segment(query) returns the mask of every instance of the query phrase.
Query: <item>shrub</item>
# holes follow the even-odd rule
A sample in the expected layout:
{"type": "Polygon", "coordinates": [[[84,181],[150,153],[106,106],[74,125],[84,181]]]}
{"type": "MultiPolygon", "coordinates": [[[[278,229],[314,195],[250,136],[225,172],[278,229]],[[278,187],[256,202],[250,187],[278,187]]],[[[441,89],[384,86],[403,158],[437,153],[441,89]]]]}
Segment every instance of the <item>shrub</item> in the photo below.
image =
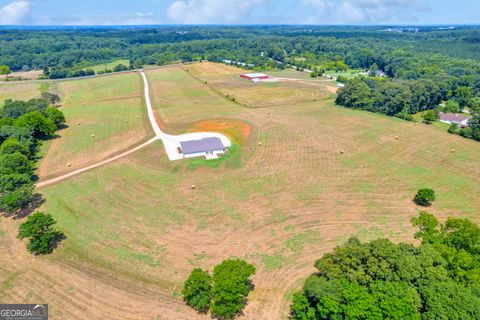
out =
{"type": "Polygon", "coordinates": [[[185,303],[200,313],[207,313],[210,305],[212,286],[212,279],[208,272],[203,270],[199,268],[195,268],[191,273],[188,279],[185,281],[182,293],[185,303]]]}
{"type": "Polygon", "coordinates": [[[52,105],[54,105],[60,102],[61,101],[60,97],[56,94],[51,93],[47,92],[43,92],[42,94],[41,92],[41,98],[47,101],[52,105]]]}
{"type": "Polygon", "coordinates": [[[424,206],[430,206],[433,202],[435,199],[435,193],[433,190],[426,188],[422,188],[424,189],[419,189],[414,199],[414,201],[417,205],[424,206]]]}
{"type": "Polygon", "coordinates": [[[427,110],[423,116],[424,122],[425,123],[430,124],[438,119],[438,115],[436,111],[432,110],[427,110]]]}
{"type": "Polygon", "coordinates": [[[452,134],[458,134],[459,132],[459,127],[455,124],[450,124],[452,125],[448,128],[448,132],[452,134]]]}

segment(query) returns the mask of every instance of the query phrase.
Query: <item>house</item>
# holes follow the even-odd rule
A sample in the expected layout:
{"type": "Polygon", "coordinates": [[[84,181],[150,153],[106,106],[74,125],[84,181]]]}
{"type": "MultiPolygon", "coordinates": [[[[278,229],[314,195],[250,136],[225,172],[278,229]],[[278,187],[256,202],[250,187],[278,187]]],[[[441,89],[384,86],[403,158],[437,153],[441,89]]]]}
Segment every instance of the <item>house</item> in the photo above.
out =
{"type": "Polygon", "coordinates": [[[468,123],[470,119],[470,117],[461,114],[455,113],[441,113],[443,112],[439,113],[439,120],[442,122],[450,124],[455,124],[459,126],[464,127],[468,126],[468,123]]]}
{"type": "Polygon", "coordinates": [[[341,83],[337,83],[336,86],[336,87],[340,89],[345,87],[345,84],[341,83]]]}
{"type": "Polygon", "coordinates": [[[263,79],[268,79],[269,77],[269,76],[263,73],[250,73],[246,74],[240,74],[240,77],[244,79],[246,79],[252,81],[257,81],[263,79]]]}
{"type": "Polygon", "coordinates": [[[225,147],[222,142],[220,138],[216,137],[210,137],[197,140],[183,141],[180,142],[180,151],[183,155],[184,158],[203,157],[207,159],[213,159],[218,158],[218,155],[226,152],[225,147]]]}

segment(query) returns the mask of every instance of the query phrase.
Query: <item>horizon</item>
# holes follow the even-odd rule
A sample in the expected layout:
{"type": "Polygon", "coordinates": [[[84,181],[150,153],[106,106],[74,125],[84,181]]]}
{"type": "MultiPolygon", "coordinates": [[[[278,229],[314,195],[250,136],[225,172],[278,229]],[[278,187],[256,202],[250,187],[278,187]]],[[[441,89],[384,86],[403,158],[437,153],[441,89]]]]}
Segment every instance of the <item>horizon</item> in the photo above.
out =
{"type": "Polygon", "coordinates": [[[124,29],[135,28],[147,28],[170,27],[182,28],[183,27],[187,28],[192,27],[227,27],[231,28],[240,27],[305,27],[324,28],[328,27],[363,28],[388,27],[401,27],[405,28],[414,27],[453,27],[457,28],[472,27],[480,27],[480,23],[462,24],[451,24],[446,23],[442,24],[145,24],[131,25],[113,24],[109,25],[105,24],[79,25],[31,25],[27,24],[13,25],[0,25],[0,29],[14,29],[19,28],[26,29],[49,28],[66,28],[70,29],[79,28],[120,28],[124,29]]]}

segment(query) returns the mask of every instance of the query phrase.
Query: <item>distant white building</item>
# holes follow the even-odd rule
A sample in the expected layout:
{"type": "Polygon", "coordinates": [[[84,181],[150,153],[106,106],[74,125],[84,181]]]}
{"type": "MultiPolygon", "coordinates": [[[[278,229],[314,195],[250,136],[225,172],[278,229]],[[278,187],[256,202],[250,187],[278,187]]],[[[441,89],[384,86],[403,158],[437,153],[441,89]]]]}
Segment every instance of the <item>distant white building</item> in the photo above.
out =
{"type": "Polygon", "coordinates": [[[223,63],[227,64],[231,64],[238,65],[245,67],[253,67],[256,65],[252,64],[249,64],[244,62],[240,62],[227,59],[222,59],[223,63]]]}
{"type": "Polygon", "coordinates": [[[470,119],[470,117],[461,114],[455,113],[442,113],[442,111],[439,115],[439,119],[441,122],[451,124],[455,124],[462,127],[467,127],[470,119]]]}
{"type": "Polygon", "coordinates": [[[337,88],[344,88],[345,86],[346,85],[342,83],[338,83],[336,84],[337,88]]]}

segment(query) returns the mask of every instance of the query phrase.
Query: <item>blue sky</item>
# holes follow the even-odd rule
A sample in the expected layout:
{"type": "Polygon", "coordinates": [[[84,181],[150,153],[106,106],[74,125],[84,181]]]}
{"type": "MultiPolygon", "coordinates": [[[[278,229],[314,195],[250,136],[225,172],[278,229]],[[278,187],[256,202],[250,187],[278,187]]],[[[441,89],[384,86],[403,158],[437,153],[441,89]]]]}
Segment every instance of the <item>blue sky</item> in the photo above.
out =
{"type": "Polygon", "coordinates": [[[108,25],[163,24],[473,24],[480,23],[480,0],[300,0],[79,0],[0,0],[0,25],[26,24],[31,25],[108,25]]]}

